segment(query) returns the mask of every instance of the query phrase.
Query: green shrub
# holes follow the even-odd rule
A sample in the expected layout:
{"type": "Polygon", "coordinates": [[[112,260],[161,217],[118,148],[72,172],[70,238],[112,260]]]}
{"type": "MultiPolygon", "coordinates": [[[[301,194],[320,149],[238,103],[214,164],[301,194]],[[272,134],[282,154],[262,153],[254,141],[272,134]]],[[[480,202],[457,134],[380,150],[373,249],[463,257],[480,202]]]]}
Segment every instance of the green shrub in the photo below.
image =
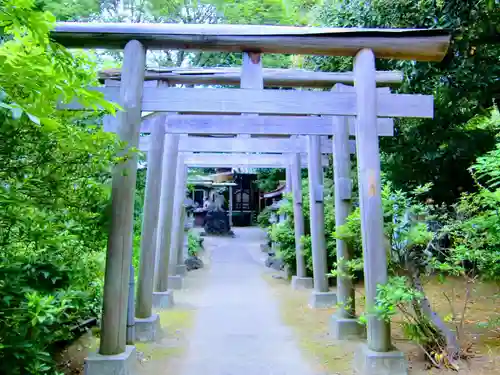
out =
{"type": "Polygon", "coordinates": [[[85,130],[69,125],[62,125],[56,130],[48,133],[37,127],[25,126],[22,120],[14,120],[1,115],[3,124],[0,133],[5,141],[0,144],[0,209],[0,372],[4,374],[39,374],[52,371],[51,355],[58,342],[70,340],[76,332],[70,330],[81,321],[100,314],[105,245],[107,240],[107,210],[110,190],[108,185],[114,140],[99,130],[85,130]]]}
{"type": "MultiPolygon", "coordinates": [[[[293,208],[293,199],[291,194],[287,194],[278,211],[278,214],[285,214],[287,219],[279,224],[275,224],[271,227],[270,234],[271,240],[279,244],[279,255],[284,261],[294,275],[296,271],[296,257],[293,208]]],[[[335,223],[333,188],[333,184],[325,179],[325,198],[324,202],[325,216],[325,237],[327,249],[327,263],[332,267],[336,260],[336,244],[334,235],[335,223]]],[[[312,276],[312,254],[310,234],[309,209],[309,192],[307,179],[302,179],[302,202],[304,221],[304,228],[305,234],[302,238],[302,242],[304,247],[304,256],[308,274],[312,276]]]]}
{"type": "Polygon", "coordinates": [[[188,233],[188,255],[191,256],[197,256],[199,253],[203,248],[203,240],[200,236],[199,233],[193,230],[189,230],[188,233]]]}
{"type": "Polygon", "coordinates": [[[269,220],[270,220],[271,215],[272,211],[269,205],[261,211],[257,217],[257,222],[259,227],[264,228],[268,228],[271,224],[269,220]]]}

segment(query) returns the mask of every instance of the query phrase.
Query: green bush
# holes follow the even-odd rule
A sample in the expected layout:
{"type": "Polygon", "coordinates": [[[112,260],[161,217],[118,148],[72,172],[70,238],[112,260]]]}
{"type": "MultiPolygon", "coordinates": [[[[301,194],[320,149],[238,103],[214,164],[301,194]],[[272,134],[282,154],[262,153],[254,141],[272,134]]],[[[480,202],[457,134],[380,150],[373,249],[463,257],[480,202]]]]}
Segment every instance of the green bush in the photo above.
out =
{"type": "Polygon", "coordinates": [[[6,374],[40,374],[51,370],[51,354],[58,342],[70,340],[75,333],[70,328],[91,317],[98,317],[101,304],[101,292],[104,264],[104,251],[106,244],[107,211],[110,190],[108,184],[115,142],[113,138],[97,129],[83,129],[69,125],[62,125],[51,133],[0,114],[3,125],[0,131],[3,141],[0,145],[0,179],[3,183],[0,189],[0,372],[6,374]]]}
{"type": "Polygon", "coordinates": [[[269,220],[270,220],[271,215],[272,211],[269,205],[261,211],[257,217],[257,222],[259,227],[264,228],[268,228],[271,224],[269,220]]]}
{"type": "MultiPolygon", "coordinates": [[[[269,232],[271,240],[279,244],[279,252],[278,256],[283,259],[285,263],[294,275],[296,271],[295,235],[294,230],[293,199],[291,194],[287,194],[278,211],[278,214],[285,214],[288,218],[281,223],[273,224],[269,232]]],[[[325,212],[325,237],[327,249],[327,263],[332,268],[336,260],[336,246],[334,234],[335,224],[333,185],[329,180],[325,180],[325,198],[324,202],[325,212]]],[[[303,208],[305,234],[302,238],[302,242],[304,246],[304,257],[308,274],[312,276],[312,254],[310,234],[309,207],[309,192],[307,179],[302,179],[302,192],[303,196],[302,200],[303,208]]]]}
{"type": "Polygon", "coordinates": [[[199,233],[193,230],[189,230],[188,233],[188,255],[191,256],[197,256],[199,253],[203,248],[203,240],[199,234],[199,233]]]}
{"type": "MultiPolygon", "coordinates": [[[[452,308],[446,320],[433,312],[425,292],[421,275],[430,276],[439,275],[443,281],[449,275],[458,277],[464,281],[465,295],[469,296],[471,287],[477,278],[500,280],[500,217],[497,210],[500,205],[500,191],[497,178],[500,165],[497,148],[478,159],[471,169],[474,178],[478,183],[478,192],[463,194],[459,201],[451,207],[435,206],[421,203],[419,196],[426,195],[430,188],[430,184],[420,187],[409,193],[394,189],[388,181],[383,184],[382,201],[384,209],[384,228],[388,244],[389,282],[385,285],[379,285],[375,304],[367,311],[388,320],[398,312],[403,316],[402,327],[407,338],[418,343],[434,366],[457,368],[456,361],[462,357],[467,357],[465,337],[463,330],[468,297],[464,299],[463,313],[458,317],[452,308]]],[[[360,229],[359,210],[355,210],[336,234],[356,248],[360,245],[360,229]]],[[[490,122],[497,117],[494,110],[492,117],[484,121],[490,122]]]]}

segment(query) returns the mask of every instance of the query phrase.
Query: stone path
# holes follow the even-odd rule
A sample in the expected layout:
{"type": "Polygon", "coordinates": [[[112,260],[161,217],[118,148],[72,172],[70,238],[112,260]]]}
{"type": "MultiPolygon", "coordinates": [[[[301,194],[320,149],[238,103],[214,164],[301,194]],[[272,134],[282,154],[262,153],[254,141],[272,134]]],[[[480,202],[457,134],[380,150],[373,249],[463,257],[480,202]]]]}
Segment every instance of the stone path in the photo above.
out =
{"type": "Polygon", "coordinates": [[[261,274],[267,270],[253,257],[263,240],[263,232],[256,228],[235,228],[236,238],[223,238],[205,237],[205,247],[211,256],[211,263],[203,276],[203,288],[193,295],[190,302],[197,311],[194,325],[189,335],[187,351],[180,362],[177,374],[182,375],[316,375],[300,353],[291,330],[281,322],[278,309],[278,305],[261,274]]]}

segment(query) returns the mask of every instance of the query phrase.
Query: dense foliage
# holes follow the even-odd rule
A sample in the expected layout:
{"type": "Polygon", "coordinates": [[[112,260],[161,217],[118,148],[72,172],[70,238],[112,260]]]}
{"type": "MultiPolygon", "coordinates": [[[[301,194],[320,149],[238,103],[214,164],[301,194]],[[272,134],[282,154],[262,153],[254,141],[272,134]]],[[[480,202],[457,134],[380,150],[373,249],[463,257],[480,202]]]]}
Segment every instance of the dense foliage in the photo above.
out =
{"type": "MultiPolygon", "coordinates": [[[[395,189],[387,180],[381,193],[384,209],[384,224],[391,277],[388,284],[379,286],[376,304],[370,312],[388,320],[396,314],[401,314],[403,318],[402,327],[408,338],[418,343],[435,366],[457,367],[457,359],[469,355],[466,351],[469,347],[463,328],[472,285],[476,279],[500,281],[499,259],[500,219],[498,213],[500,190],[498,186],[498,173],[499,161],[496,149],[478,158],[470,169],[473,177],[478,182],[478,191],[474,193],[464,193],[455,205],[450,207],[434,205],[428,201],[425,205],[418,200],[419,195],[426,194],[431,187],[429,183],[410,193],[395,189]],[[448,276],[459,277],[464,283],[465,297],[461,313],[457,313],[450,304],[450,314],[445,318],[434,313],[425,293],[423,276],[427,278],[439,274],[444,282],[448,276]]],[[[345,240],[355,250],[361,250],[359,210],[355,210],[335,236],[345,240]]],[[[498,112],[495,108],[490,115],[471,120],[481,126],[492,126],[498,130],[500,125],[498,112]]],[[[444,295],[449,301],[454,300],[455,295],[444,295]]]]}
{"type": "Polygon", "coordinates": [[[278,188],[280,181],[284,181],[286,177],[284,169],[259,169],[258,171],[257,178],[255,182],[257,185],[258,189],[264,192],[269,192],[274,190],[278,188]]]}
{"type": "MultiPolygon", "coordinates": [[[[292,199],[291,195],[286,195],[280,206],[278,213],[286,215],[286,220],[272,224],[268,224],[269,229],[269,233],[271,240],[279,244],[279,256],[289,268],[294,275],[296,268],[294,221],[292,199]]],[[[336,258],[336,250],[334,233],[335,227],[334,199],[333,192],[333,186],[330,180],[325,180],[325,197],[324,201],[325,213],[325,230],[327,250],[327,260],[328,264],[333,265],[336,258]]],[[[310,229],[309,204],[309,192],[307,179],[302,179],[303,208],[305,235],[301,238],[304,245],[304,254],[308,273],[312,276],[312,259],[310,229]]],[[[260,221],[264,223],[264,216],[260,221]]]]}
{"type": "MultiPolygon", "coordinates": [[[[494,98],[498,97],[500,72],[498,35],[500,35],[500,7],[498,1],[452,0],[441,1],[427,0],[408,1],[404,0],[345,0],[326,2],[317,9],[316,22],[322,26],[345,27],[443,28],[452,29],[454,38],[447,57],[440,63],[377,60],[377,68],[383,70],[394,69],[403,71],[405,80],[399,92],[433,94],[435,98],[435,119],[404,119],[397,122],[397,136],[381,140],[385,157],[384,168],[389,179],[399,188],[410,190],[429,181],[433,183],[431,195],[435,201],[452,203],[464,191],[474,191],[474,182],[467,170],[475,158],[494,147],[494,130],[487,127],[478,127],[468,121],[477,114],[484,113],[486,109],[492,106],[494,98]]],[[[352,58],[315,57],[308,60],[308,67],[329,71],[352,70],[352,58]]]]}
{"type": "Polygon", "coordinates": [[[68,100],[76,96],[82,101],[110,108],[99,96],[81,88],[93,83],[94,75],[91,62],[82,56],[73,56],[61,47],[48,42],[48,34],[54,20],[51,14],[36,11],[32,0],[3,0],[0,15],[0,29],[2,33],[0,54],[0,207],[0,373],[5,374],[34,374],[53,373],[52,353],[60,342],[71,339],[78,331],[78,324],[85,319],[97,317],[100,308],[103,271],[103,252],[107,238],[104,229],[107,223],[106,210],[110,191],[107,184],[116,149],[119,145],[114,136],[104,133],[95,126],[96,116],[73,116],[56,111],[57,99],[68,100]]]}

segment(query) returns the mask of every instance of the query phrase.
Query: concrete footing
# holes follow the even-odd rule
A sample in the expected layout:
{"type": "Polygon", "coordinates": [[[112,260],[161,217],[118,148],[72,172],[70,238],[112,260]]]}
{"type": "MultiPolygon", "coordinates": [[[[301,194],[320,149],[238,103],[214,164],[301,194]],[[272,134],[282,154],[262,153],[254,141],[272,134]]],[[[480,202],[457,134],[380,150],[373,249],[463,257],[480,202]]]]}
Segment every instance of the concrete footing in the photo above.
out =
{"type": "Polygon", "coordinates": [[[354,366],[354,373],[357,375],[408,375],[408,364],[403,352],[395,350],[387,352],[377,352],[370,350],[366,344],[361,344],[355,352],[353,364],[354,366]]]}
{"type": "Polygon", "coordinates": [[[173,292],[172,290],[168,290],[164,292],[154,292],[153,295],[153,306],[154,308],[165,309],[170,308],[174,306],[174,297],[173,292]]]}
{"type": "Polygon", "coordinates": [[[96,353],[90,354],[85,360],[84,371],[84,375],[135,375],[136,364],[137,362],[135,346],[126,346],[126,352],[115,355],[103,355],[96,353]]]}
{"type": "Polygon", "coordinates": [[[176,275],[185,276],[187,273],[187,269],[185,264],[178,264],[176,267],[176,275]]]}
{"type": "Polygon", "coordinates": [[[312,289],[313,287],[313,278],[309,277],[304,277],[292,276],[291,285],[293,290],[306,289],[312,289]]]}
{"type": "Polygon", "coordinates": [[[359,323],[357,319],[341,318],[334,314],[331,318],[330,325],[330,333],[334,340],[353,340],[362,338],[366,337],[366,327],[359,323]]]}
{"type": "Polygon", "coordinates": [[[176,276],[169,276],[168,279],[169,279],[168,283],[169,287],[173,290],[181,290],[183,287],[183,277],[179,275],[174,275],[176,276]]]}
{"type": "Polygon", "coordinates": [[[154,314],[147,318],[135,318],[135,337],[136,341],[143,342],[154,342],[157,338],[161,332],[160,320],[158,314],[154,314]]]}
{"type": "Polygon", "coordinates": [[[321,292],[313,291],[311,295],[309,303],[309,307],[314,308],[329,308],[335,306],[337,301],[337,297],[335,292],[321,292]]]}

